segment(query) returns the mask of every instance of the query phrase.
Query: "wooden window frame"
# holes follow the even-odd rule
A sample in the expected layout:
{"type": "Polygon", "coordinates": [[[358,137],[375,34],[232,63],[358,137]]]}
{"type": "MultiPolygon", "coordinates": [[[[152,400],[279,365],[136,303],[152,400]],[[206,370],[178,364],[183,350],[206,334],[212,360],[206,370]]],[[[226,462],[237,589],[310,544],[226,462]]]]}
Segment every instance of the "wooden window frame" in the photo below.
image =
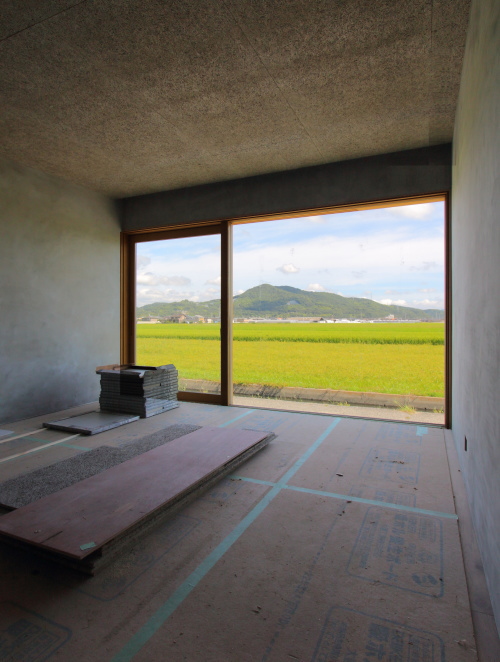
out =
{"type": "Polygon", "coordinates": [[[221,358],[220,362],[221,374],[221,394],[213,394],[179,391],[178,400],[225,405],[232,403],[232,263],[232,226],[226,222],[212,222],[203,225],[179,226],[168,229],[147,230],[143,232],[122,232],[121,237],[121,339],[120,360],[123,364],[136,363],[136,245],[140,243],[171,239],[219,235],[221,239],[221,323],[220,340],[221,358]]]}
{"type": "Polygon", "coordinates": [[[441,201],[445,203],[444,229],[445,233],[445,428],[451,429],[451,410],[452,406],[451,389],[452,370],[451,361],[452,348],[451,309],[451,230],[450,226],[451,210],[450,196],[448,191],[433,194],[381,200],[322,208],[317,208],[194,223],[121,232],[121,304],[120,359],[122,363],[135,363],[136,316],[136,244],[150,241],[221,234],[221,395],[181,391],[177,394],[179,400],[217,404],[228,406],[233,402],[232,355],[233,349],[232,327],[233,313],[233,225],[366,210],[441,201]]]}

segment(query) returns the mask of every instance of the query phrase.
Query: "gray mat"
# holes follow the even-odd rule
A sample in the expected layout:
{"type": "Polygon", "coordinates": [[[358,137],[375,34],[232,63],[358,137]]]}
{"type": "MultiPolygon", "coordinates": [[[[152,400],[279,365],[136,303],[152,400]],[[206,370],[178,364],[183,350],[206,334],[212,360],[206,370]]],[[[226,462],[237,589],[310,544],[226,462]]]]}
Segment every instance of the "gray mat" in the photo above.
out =
{"type": "Polygon", "coordinates": [[[0,505],[10,508],[19,508],[114,466],[200,428],[201,426],[184,424],[171,426],[138,440],[127,442],[117,447],[103,446],[31,472],[6,481],[0,485],[0,505]]]}

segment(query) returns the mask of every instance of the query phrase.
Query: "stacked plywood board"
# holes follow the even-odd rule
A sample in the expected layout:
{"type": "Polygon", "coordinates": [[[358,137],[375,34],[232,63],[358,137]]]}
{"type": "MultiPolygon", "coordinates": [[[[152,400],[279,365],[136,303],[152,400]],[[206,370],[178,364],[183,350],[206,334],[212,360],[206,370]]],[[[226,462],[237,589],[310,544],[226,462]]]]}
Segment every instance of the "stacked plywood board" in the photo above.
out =
{"type": "Polygon", "coordinates": [[[156,367],[127,365],[99,367],[96,372],[101,375],[101,394],[99,400],[101,410],[133,414],[144,418],[164,412],[178,406],[177,398],[178,384],[178,372],[173,364],[156,367]]]}
{"type": "Polygon", "coordinates": [[[174,514],[270,442],[274,435],[260,431],[203,427],[88,477],[0,517],[0,538],[31,550],[40,550],[52,559],[75,567],[83,572],[91,574],[111,560],[125,544],[129,544],[159,522],[159,518],[174,514]]]}

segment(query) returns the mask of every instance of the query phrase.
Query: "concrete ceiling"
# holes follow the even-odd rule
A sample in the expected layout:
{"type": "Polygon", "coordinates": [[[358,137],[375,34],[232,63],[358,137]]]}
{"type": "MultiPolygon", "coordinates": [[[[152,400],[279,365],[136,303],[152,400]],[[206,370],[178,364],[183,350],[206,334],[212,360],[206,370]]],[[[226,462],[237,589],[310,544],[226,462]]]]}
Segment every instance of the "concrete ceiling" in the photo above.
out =
{"type": "Polygon", "coordinates": [[[28,0],[3,3],[0,31],[0,151],[13,160],[117,197],[242,177],[447,142],[451,141],[470,0],[28,0]]]}

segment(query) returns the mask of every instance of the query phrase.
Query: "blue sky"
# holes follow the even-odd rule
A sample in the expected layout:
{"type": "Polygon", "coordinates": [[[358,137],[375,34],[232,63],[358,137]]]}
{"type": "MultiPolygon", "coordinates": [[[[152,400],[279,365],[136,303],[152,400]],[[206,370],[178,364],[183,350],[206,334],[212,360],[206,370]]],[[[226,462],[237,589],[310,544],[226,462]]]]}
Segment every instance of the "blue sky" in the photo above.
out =
{"type": "MultiPolygon", "coordinates": [[[[259,284],[288,285],[310,291],[326,291],[348,296],[369,298],[377,301],[420,308],[444,308],[444,203],[438,202],[387,208],[239,225],[234,227],[234,294],[240,293],[259,284]]],[[[160,301],[175,301],[186,298],[197,302],[220,297],[219,254],[219,238],[215,236],[138,244],[137,296],[139,305],[160,301]]]]}

